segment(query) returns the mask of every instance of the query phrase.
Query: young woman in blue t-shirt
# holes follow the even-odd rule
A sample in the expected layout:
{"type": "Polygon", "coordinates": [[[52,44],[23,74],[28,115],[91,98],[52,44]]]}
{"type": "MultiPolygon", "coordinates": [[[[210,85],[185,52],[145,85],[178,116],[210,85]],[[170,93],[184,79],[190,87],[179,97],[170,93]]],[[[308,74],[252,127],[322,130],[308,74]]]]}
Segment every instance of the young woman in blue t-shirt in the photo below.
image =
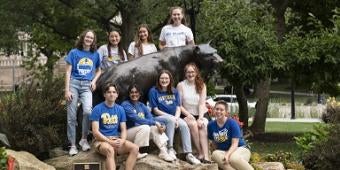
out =
{"type": "Polygon", "coordinates": [[[91,113],[92,105],[92,93],[96,88],[96,82],[99,77],[101,73],[100,64],[100,60],[99,55],[96,51],[96,38],[95,33],[91,30],[85,30],[79,37],[76,43],[76,47],[70,51],[65,59],[66,63],[65,88],[65,98],[67,102],[67,135],[71,146],[68,154],[72,156],[77,154],[78,150],[76,146],[76,136],[77,114],[78,101],[80,101],[82,105],[83,114],[82,127],[82,138],[79,143],[79,144],[84,152],[90,149],[90,145],[88,144],[87,137],[89,130],[89,122],[88,117],[91,113]]]}
{"type": "Polygon", "coordinates": [[[228,117],[227,107],[227,103],[223,101],[219,101],[215,103],[214,112],[217,120],[211,121],[208,125],[208,138],[212,141],[215,146],[216,150],[212,154],[212,160],[218,163],[219,168],[226,170],[229,169],[240,169],[251,170],[254,168],[248,163],[251,155],[250,151],[247,146],[244,140],[238,123],[234,120],[228,117]]]}
{"type": "Polygon", "coordinates": [[[175,130],[177,128],[179,128],[181,134],[181,138],[182,142],[183,152],[186,153],[186,157],[187,161],[193,164],[200,164],[201,162],[191,154],[192,151],[190,133],[188,126],[184,120],[180,118],[181,111],[180,108],[180,99],[178,91],[172,86],[174,82],[171,73],[167,70],[162,70],[159,74],[157,79],[156,86],[151,88],[149,92],[149,100],[152,111],[156,115],[158,120],[162,120],[162,122],[166,122],[166,133],[169,139],[168,143],[169,155],[173,157],[173,159],[177,159],[175,150],[173,148],[173,142],[175,130]]]}

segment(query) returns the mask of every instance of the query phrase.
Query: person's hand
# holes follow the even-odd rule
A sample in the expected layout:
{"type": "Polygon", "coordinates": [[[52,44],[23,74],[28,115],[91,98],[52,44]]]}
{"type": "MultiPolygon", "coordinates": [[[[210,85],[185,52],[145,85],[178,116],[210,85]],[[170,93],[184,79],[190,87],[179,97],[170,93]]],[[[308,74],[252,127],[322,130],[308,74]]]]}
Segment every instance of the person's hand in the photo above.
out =
{"type": "Polygon", "coordinates": [[[204,127],[204,123],[203,118],[201,118],[197,120],[197,124],[198,128],[200,128],[204,127]]]}
{"type": "Polygon", "coordinates": [[[231,157],[227,154],[225,154],[224,157],[223,162],[224,160],[224,164],[229,164],[229,157],[231,157]]]}
{"type": "Polygon", "coordinates": [[[72,98],[73,94],[69,91],[67,91],[69,90],[65,91],[65,100],[68,101],[72,101],[73,96],[72,98]]]}
{"type": "Polygon", "coordinates": [[[184,119],[186,119],[188,121],[195,121],[195,119],[193,115],[189,113],[184,119]]]}
{"type": "Polygon", "coordinates": [[[161,134],[164,133],[166,128],[165,125],[161,125],[159,122],[155,122],[157,123],[155,124],[157,128],[159,133],[161,134]]]}
{"type": "Polygon", "coordinates": [[[122,139],[113,137],[111,138],[110,139],[109,143],[112,147],[117,148],[118,148],[122,146],[122,139]]]}
{"type": "Polygon", "coordinates": [[[179,122],[178,124],[179,118],[175,117],[175,127],[178,128],[179,126],[179,122]]]}
{"type": "Polygon", "coordinates": [[[90,87],[92,92],[95,91],[96,87],[96,83],[95,83],[91,81],[90,87]]]}

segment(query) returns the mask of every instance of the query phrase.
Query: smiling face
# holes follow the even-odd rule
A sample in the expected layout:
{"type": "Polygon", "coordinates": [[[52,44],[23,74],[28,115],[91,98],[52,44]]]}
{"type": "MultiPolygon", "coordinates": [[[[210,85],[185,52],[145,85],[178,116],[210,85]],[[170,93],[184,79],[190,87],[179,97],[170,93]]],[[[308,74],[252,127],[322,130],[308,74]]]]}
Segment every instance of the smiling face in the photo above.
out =
{"type": "Polygon", "coordinates": [[[182,9],[178,8],[174,8],[171,12],[171,20],[172,20],[174,25],[180,25],[182,22],[183,16],[184,18],[182,9]]]}
{"type": "Polygon", "coordinates": [[[217,120],[223,120],[226,116],[228,114],[226,109],[226,105],[221,103],[216,103],[214,109],[214,113],[216,117],[217,120]]]}
{"type": "Polygon", "coordinates": [[[94,41],[95,36],[93,32],[89,31],[85,34],[85,35],[84,39],[83,44],[84,49],[89,49],[94,41]]]}
{"type": "Polygon", "coordinates": [[[191,65],[190,65],[186,68],[185,73],[185,75],[186,79],[190,82],[194,82],[197,75],[197,70],[191,65]]]}
{"type": "Polygon", "coordinates": [[[139,30],[138,34],[139,38],[142,42],[146,41],[147,43],[149,34],[147,28],[143,27],[140,27],[139,30]]]}
{"type": "Polygon", "coordinates": [[[133,102],[137,102],[138,101],[140,97],[140,93],[136,87],[133,87],[129,92],[129,96],[131,101],[133,102]]]}
{"type": "Polygon", "coordinates": [[[170,84],[170,76],[166,73],[162,73],[159,78],[159,83],[160,87],[164,90],[166,90],[170,84]]]}
{"type": "Polygon", "coordinates": [[[110,44],[114,46],[118,46],[119,43],[121,39],[120,34],[116,31],[111,31],[109,34],[109,40],[110,44]]]}

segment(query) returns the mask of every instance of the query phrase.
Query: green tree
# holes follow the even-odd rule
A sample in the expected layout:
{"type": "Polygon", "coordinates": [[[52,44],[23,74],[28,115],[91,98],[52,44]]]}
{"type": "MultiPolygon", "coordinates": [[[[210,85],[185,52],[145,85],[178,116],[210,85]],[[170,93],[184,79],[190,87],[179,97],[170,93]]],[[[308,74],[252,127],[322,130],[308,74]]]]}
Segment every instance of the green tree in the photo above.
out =
{"type": "Polygon", "coordinates": [[[264,127],[269,97],[270,78],[272,73],[285,67],[278,49],[278,45],[273,25],[274,21],[272,16],[272,12],[269,5],[265,3],[258,3],[239,0],[233,1],[215,0],[217,1],[205,0],[202,5],[201,17],[200,20],[205,22],[200,24],[202,26],[200,32],[201,38],[206,40],[213,39],[213,43],[218,49],[220,55],[224,57],[225,62],[220,72],[222,77],[227,78],[230,83],[236,88],[236,94],[238,99],[240,112],[240,118],[247,127],[248,117],[247,101],[242,89],[247,84],[256,84],[256,93],[258,100],[254,122],[251,128],[255,132],[264,132],[264,127]]]}

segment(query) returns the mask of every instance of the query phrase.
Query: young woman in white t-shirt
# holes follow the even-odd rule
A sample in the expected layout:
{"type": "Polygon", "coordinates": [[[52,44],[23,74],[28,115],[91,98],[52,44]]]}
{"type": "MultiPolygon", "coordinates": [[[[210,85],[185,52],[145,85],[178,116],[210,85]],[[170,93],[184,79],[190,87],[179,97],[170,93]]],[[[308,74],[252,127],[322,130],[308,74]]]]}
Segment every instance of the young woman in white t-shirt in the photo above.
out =
{"type": "Polygon", "coordinates": [[[151,32],[149,28],[146,24],[140,24],[138,28],[135,36],[135,40],[134,41],[130,43],[128,50],[128,58],[129,60],[140,57],[140,56],[152,53],[157,52],[157,49],[154,43],[153,44],[153,40],[151,32]]]}
{"type": "Polygon", "coordinates": [[[166,47],[174,47],[183,46],[191,44],[194,44],[194,39],[193,34],[190,28],[186,26],[186,20],[185,22],[184,12],[183,8],[179,7],[172,7],[170,10],[170,18],[168,24],[162,28],[161,33],[159,38],[160,42],[159,44],[159,48],[162,49],[166,47]]]}
{"type": "Polygon", "coordinates": [[[105,70],[115,64],[128,61],[127,58],[126,52],[125,51],[121,45],[120,41],[121,39],[120,33],[117,31],[110,31],[108,34],[108,44],[103,45],[96,51],[99,53],[101,61],[101,68],[105,70]]]}

